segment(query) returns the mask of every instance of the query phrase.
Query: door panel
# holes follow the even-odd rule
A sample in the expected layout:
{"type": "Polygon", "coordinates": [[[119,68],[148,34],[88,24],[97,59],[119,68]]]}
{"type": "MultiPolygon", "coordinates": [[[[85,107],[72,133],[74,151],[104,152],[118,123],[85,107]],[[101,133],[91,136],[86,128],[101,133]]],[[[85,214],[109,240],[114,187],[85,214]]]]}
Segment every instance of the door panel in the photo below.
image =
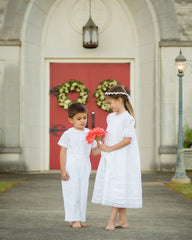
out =
{"type": "MultiPolygon", "coordinates": [[[[74,79],[82,81],[86,87],[90,88],[89,95],[90,97],[86,106],[88,110],[88,128],[92,129],[92,112],[96,113],[95,114],[95,127],[101,127],[106,128],[106,118],[108,113],[98,108],[95,101],[97,99],[92,95],[100,82],[106,79],[114,79],[118,81],[123,85],[124,85],[128,91],[130,88],[130,64],[126,63],[101,63],[103,64],[97,63],[50,63],[50,89],[53,90],[57,86],[72,79],[74,79]]],[[[52,129],[50,133],[50,169],[59,169],[59,152],[60,148],[57,143],[64,130],[66,130],[72,126],[68,120],[67,111],[58,105],[57,98],[54,94],[50,94],[50,129],[52,129]]],[[[91,157],[92,170],[96,170],[97,169],[100,157],[91,157]]],[[[71,100],[75,101],[78,97],[78,93],[69,93],[68,96],[71,100]]]]}

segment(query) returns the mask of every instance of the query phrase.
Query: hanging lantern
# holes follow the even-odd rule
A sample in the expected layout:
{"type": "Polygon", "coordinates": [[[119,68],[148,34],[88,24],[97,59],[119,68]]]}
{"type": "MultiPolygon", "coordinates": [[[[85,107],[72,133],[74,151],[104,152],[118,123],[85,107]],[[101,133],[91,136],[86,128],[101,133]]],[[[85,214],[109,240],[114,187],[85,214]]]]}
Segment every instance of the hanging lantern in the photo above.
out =
{"type": "Polygon", "coordinates": [[[90,1],[90,14],[89,19],[85,26],[83,26],[83,47],[86,48],[96,48],[98,45],[98,26],[96,26],[91,17],[91,0],[90,1]]]}

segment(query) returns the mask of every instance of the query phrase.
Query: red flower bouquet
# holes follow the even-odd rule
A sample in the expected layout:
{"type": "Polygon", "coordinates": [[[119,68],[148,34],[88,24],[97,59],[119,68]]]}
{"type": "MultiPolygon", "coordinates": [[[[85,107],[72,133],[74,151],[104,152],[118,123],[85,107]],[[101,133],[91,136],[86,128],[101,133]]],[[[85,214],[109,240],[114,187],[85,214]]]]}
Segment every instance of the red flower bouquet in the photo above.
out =
{"type": "Polygon", "coordinates": [[[86,137],[86,142],[87,140],[88,144],[91,144],[94,140],[99,141],[103,140],[107,131],[106,131],[102,128],[99,127],[95,128],[89,131],[86,137]]]}

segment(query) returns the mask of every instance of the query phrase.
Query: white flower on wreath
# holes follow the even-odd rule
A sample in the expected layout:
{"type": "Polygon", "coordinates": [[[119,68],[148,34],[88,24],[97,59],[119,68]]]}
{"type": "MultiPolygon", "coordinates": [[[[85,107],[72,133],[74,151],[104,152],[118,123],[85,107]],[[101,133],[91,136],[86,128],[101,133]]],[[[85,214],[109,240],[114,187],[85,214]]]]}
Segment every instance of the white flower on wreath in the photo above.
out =
{"type": "Polygon", "coordinates": [[[68,109],[69,105],[73,102],[68,98],[67,94],[70,92],[74,92],[72,91],[79,92],[79,96],[76,102],[83,103],[81,104],[86,104],[88,101],[88,97],[89,97],[88,93],[89,89],[86,87],[85,86],[82,81],[78,81],[74,79],[62,84],[57,87],[57,92],[58,90],[57,97],[59,106],[63,107],[64,109],[68,109]]]}

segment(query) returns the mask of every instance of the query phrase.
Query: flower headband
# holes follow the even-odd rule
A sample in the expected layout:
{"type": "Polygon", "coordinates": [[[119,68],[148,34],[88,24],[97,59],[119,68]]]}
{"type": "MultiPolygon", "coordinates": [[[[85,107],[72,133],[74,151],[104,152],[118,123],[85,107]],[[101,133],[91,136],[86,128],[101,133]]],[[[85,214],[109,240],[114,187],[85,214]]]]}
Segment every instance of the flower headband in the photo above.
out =
{"type": "Polygon", "coordinates": [[[132,104],[131,98],[128,93],[122,92],[105,92],[105,95],[126,95],[128,98],[131,104],[132,104]]]}
{"type": "Polygon", "coordinates": [[[123,92],[105,92],[105,95],[126,95],[128,98],[129,96],[127,93],[123,92]]]}

